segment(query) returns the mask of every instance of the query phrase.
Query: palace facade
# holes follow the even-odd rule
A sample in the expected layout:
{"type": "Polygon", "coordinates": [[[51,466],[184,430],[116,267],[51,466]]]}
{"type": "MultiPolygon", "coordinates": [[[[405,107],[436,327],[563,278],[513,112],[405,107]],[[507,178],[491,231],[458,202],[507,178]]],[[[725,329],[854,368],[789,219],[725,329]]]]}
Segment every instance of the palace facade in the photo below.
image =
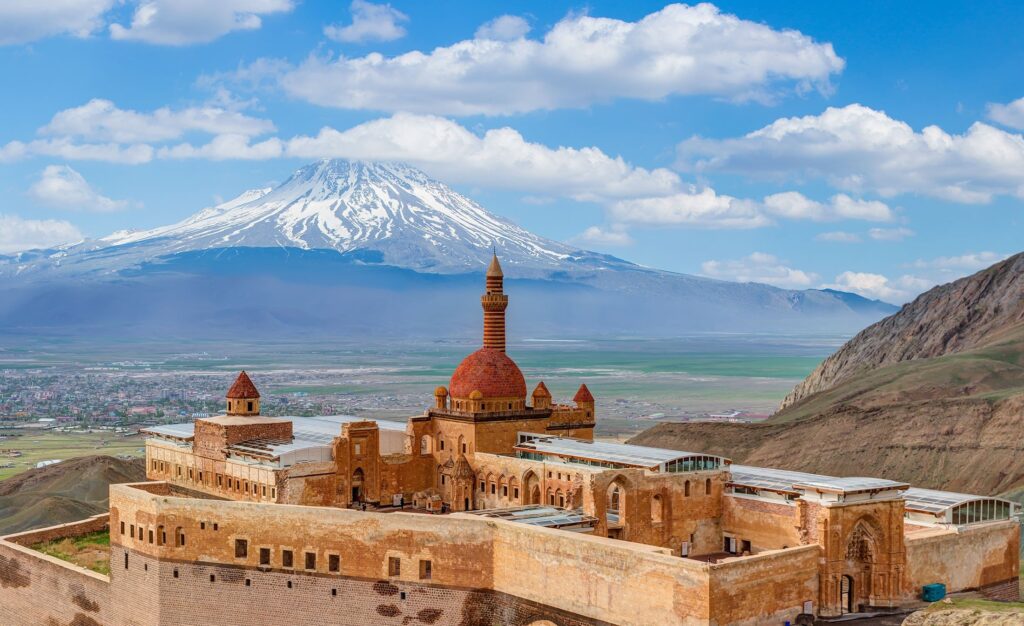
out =
{"type": "Polygon", "coordinates": [[[496,256],[485,274],[483,346],[460,362],[447,386],[437,386],[430,408],[403,423],[342,416],[262,417],[259,392],[245,371],[229,388],[224,415],[147,429],[146,460],[149,483],[111,487],[110,514],[71,525],[4,538],[0,543],[0,617],[9,624],[431,624],[557,626],[590,624],[653,625],[739,625],[808,623],[816,617],[894,608],[917,602],[924,584],[943,583],[949,591],[975,590],[994,598],[1018,598],[1019,509],[1007,500],[923,489],[880,478],[836,477],[737,465],[723,456],[595,441],[596,401],[584,384],[569,402],[556,402],[542,381],[530,393],[521,370],[506,352],[505,311],[509,303],[496,256]],[[86,575],[27,548],[33,541],[106,527],[111,535],[111,575],[86,575]]]}

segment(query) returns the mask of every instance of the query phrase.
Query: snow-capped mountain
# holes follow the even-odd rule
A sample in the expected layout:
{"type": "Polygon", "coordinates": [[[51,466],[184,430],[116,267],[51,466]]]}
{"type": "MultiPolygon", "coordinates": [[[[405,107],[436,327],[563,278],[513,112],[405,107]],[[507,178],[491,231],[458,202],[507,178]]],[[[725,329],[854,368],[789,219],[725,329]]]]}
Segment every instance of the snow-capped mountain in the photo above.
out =
{"type": "Polygon", "coordinates": [[[202,326],[264,326],[288,332],[374,332],[377,326],[415,332],[418,324],[433,333],[437,319],[452,321],[452,327],[474,328],[475,306],[464,306],[479,294],[479,278],[495,248],[510,281],[523,281],[514,314],[532,317],[531,327],[546,333],[632,332],[659,334],[709,330],[741,331],[802,330],[848,331],[861,328],[896,309],[849,294],[819,290],[792,291],[761,284],[740,284],[656,270],[540,237],[489,211],[442,183],[405,164],[325,160],[301,168],[280,186],[250,190],[231,200],[200,211],[179,223],[144,231],[124,231],[52,250],[36,250],[0,258],[0,328],[26,326],[115,328],[120,332],[129,324],[147,332],[177,327],[188,333],[202,326]],[[255,295],[240,303],[239,292],[255,295]]]}
{"type": "Polygon", "coordinates": [[[342,253],[373,251],[384,264],[421,271],[449,273],[476,271],[495,248],[506,265],[519,268],[534,276],[539,271],[564,271],[572,263],[602,261],[614,264],[623,262],[541,238],[494,214],[444,184],[405,164],[325,160],[303,167],[278,187],[247,191],[232,200],[201,211],[176,224],[144,231],[120,232],[80,247],[95,250],[103,248],[144,248],[146,258],[214,248],[249,247],[283,247],[307,250],[332,249],[342,253]]]}

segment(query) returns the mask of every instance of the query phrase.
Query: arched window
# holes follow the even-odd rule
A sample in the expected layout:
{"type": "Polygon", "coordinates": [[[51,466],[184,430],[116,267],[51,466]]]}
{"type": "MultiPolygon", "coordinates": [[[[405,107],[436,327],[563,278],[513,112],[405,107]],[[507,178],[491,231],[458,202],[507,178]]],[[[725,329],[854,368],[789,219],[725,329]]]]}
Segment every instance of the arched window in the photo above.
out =
{"type": "Polygon", "coordinates": [[[686,480],[684,484],[684,496],[689,498],[690,494],[690,481],[686,480]]]}
{"type": "Polygon", "coordinates": [[[659,494],[652,497],[651,512],[652,523],[661,523],[663,518],[663,505],[662,498],[659,494]]]}

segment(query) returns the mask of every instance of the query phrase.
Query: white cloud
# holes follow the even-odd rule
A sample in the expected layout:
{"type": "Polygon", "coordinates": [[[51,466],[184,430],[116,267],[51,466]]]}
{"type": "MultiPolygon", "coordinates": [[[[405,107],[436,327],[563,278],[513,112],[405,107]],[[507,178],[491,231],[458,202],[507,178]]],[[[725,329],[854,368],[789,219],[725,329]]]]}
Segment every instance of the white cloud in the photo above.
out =
{"type": "Polygon", "coordinates": [[[856,199],[844,194],[834,195],[827,204],[811,200],[799,192],[789,191],[766,196],[763,204],[770,214],[791,219],[808,219],[820,221],[846,219],[857,219],[871,221],[890,221],[893,217],[891,209],[884,202],[856,199]]]}
{"type": "Polygon", "coordinates": [[[837,290],[851,292],[872,299],[876,299],[894,303],[901,303],[909,299],[909,292],[891,283],[889,279],[883,275],[863,272],[845,271],[837,276],[833,284],[824,285],[824,287],[837,290]]]}
{"type": "Polygon", "coordinates": [[[1021,98],[1007,104],[989,103],[987,107],[987,114],[988,118],[1005,126],[1017,129],[1024,129],[1024,98],[1021,98]]]}
{"type": "Polygon", "coordinates": [[[77,144],[66,138],[35,140],[27,143],[12,141],[0,148],[0,161],[21,159],[31,156],[47,156],[70,160],[98,161],[127,164],[137,164],[149,162],[155,153],[153,147],[146,144],[138,144],[124,145],[112,143],[88,144],[77,144]]]}
{"type": "MultiPolygon", "coordinates": [[[[653,101],[676,95],[709,95],[733,99],[769,99],[793,85],[802,92],[814,87],[827,91],[830,76],[841,71],[845,62],[835,54],[831,44],[819,43],[797,31],[778,29],[723,13],[709,3],[692,6],[672,4],[635,22],[572,13],[553,26],[540,40],[524,38],[494,39],[493,35],[512,35],[523,28],[506,20],[499,31],[493,22],[483,28],[482,36],[429,51],[413,51],[390,58],[377,53],[355,58],[312,56],[279,76],[279,65],[257,60],[261,68],[272,67],[281,87],[292,97],[330,107],[455,115],[501,115],[562,108],[579,108],[624,97],[653,101]]],[[[243,67],[240,74],[251,77],[252,71],[243,67]]]]}
{"type": "Polygon", "coordinates": [[[869,238],[878,241],[889,241],[898,242],[914,235],[914,231],[905,227],[898,227],[894,228],[873,228],[868,231],[869,238]]]}
{"type": "Polygon", "coordinates": [[[957,256],[940,257],[929,260],[919,259],[913,263],[912,267],[923,269],[932,269],[974,272],[988,267],[1007,258],[1010,255],[989,251],[974,253],[968,253],[957,256]]]}
{"type": "Polygon", "coordinates": [[[136,7],[129,27],[114,23],[109,27],[111,38],[121,40],[132,40],[161,45],[184,45],[209,42],[233,31],[259,29],[263,23],[260,16],[291,11],[293,7],[293,0],[144,0],[136,7]]]}
{"type": "Polygon", "coordinates": [[[82,233],[73,225],[67,221],[50,219],[44,220],[24,219],[18,216],[0,214],[0,254],[8,254],[25,250],[44,248],[49,248],[63,244],[77,242],[83,239],[82,233]]]}
{"type": "Polygon", "coordinates": [[[614,202],[609,208],[610,216],[619,222],[652,225],[684,225],[697,227],[746,229],[765,226],[772,223],[762,212],[756,202],[718,194],[712,188],[692,189],[688,191],[666,196],[629,199],[614,202]]]}
{"type": "Polygon", "coordinates": [[[250,143],[250,138],[244,135],[233,134],[217,135],[208,143],[198,147],[186,143],[173,146],[160,148],[157,154],[160,158],[177,159],[192,159],[197,158],[213,160],[262,160],[282,157],[284,145],[278,138],[271,138],[255,144],[250,143]]]}
{"type": "Polygon", "coordinates": [[[9,45],[26,43],[50,36],[68,34],[78,37],[87,37],[103,25],[102,17],[114,4],[116,0],[4,0],[0,5],[0,45],[9,45]]]}
{"type": "Polygon", "coordinates": [[[588,227],[585,231],[573,238],[572,242],[580,244],[588,244],[602,246],[625,246],[632,245],[634,242],[631,236],[626,231],[624,226],[619,224],[614,224],[609,228],[604,228],[597,226],[588,227]]]}
{"type": "Polygon", "coordinates": [[[248,116],[238,112],[211,106],[193,107],[177,110],[163,107],[150,113],[145,113],[119,108],[110,100],[94,99],[83,105],[63,110],[54,115],[48,124],[40,129],[40,134],[93,141],[123,143],[147,143],[177,139],[190,132],[199,132],[209,134],[232,134],[248,136],[260,135],[276,130],[272,122],[248,116]]]}
{"type": "Polygon", "coordinates": [[[859,192],[871,190],[885,196],[914,193],[966,203],[989,202],[994,195],[1024,195],[1024,138],[977,121],[962,135],[952,135],[933,125],[917,132],[904,122],[892,119],[882,112],[857,104],[839,108],[828,108],[822,115],[780,119],[740,138],[713,140],[694,137],[678,145],[679,167],[685,170],[708,171],[717,170],[738,172],[775,179],[825,179],[838,188],[859,192]]]}
{"type": "Polygon", "coordinates": [[[821,233],[815,236],[815,240],[822,241],[840,243],[861,243],[861,238],[857,234],[844,231],[832,231],[821,233]]]}
{"type": "Polygon", "coordinates": [[[324,35],[337,42],[356,43],[371,41],[392,41],[405,36],[407,30],[398,23],[408,21],[408,16],[386,4],[375,4],[362,0],[353,0],[350,6],[352,17],[352,23],[346,26],[330,25],[324,28],[324,35]]]}
{"type": "Polygon", "coordinates": [[[462,183],[517,190],[534,194],[566,197],[583,201],[600,201],[674,193],[682,186],[677,174],[665,169],[648,170],[630,165],[621,158],[608,156],[598,148],[551,147],[528,141],[510,126],[492,129],[479,136],[453,121],[438,117],[399,113],[390,117],[370,121],[342,131],[325,127],[315,136],[300,136],[287,141],[285,156],[304,158],[325,158],[330,157],[373,160],[392,160],[408,162],[447,182],[462,183]]]}
{"type": "Polygon", "coordinates": [[[66,210],[82,210],[98,212],[109,212],[125,209],[128,205],[126,201],[114,200],[100,194],[87,182],[81,174],[68,166],[51,165],[45,168],[39,180],[33,184],[29,190],[29,195],[42,204],[66,210]]]}
{"type": "Polygon", "coordinates": [[[789,267],[772,254],[756,252],[741,259],[724,261],[710,260],[701,264],[701,272],[704,276],[731,281],[764,283],[787,289],[807,289],[819,280],[816,274],[789,267]]]}
{"type": "Polygon", "coordinates": [[[502,15],[480,26],[475,33],[475,38],[478,40],[484,39],[498,41],[511,41],[524,37],[531,29],[529,23],[523,18],[519,16],[509,15],[502,15]]]}

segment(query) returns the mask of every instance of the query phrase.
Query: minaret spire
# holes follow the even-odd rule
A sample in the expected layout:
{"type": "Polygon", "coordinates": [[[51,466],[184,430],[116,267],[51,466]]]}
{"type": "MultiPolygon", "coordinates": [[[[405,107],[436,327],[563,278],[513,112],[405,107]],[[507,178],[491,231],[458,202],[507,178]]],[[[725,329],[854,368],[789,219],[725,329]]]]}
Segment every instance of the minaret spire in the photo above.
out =
{"type": "Polygon", "coordinates": [[[505,352],[506,345],[505,330],[505,313],[508,303],[508,296],[503,293],[503,273],[495,251],[486,273],[486,292],[481,298],[484,315],[484,331],[483,344],[485,348],[491,348],[505,352]]]}

